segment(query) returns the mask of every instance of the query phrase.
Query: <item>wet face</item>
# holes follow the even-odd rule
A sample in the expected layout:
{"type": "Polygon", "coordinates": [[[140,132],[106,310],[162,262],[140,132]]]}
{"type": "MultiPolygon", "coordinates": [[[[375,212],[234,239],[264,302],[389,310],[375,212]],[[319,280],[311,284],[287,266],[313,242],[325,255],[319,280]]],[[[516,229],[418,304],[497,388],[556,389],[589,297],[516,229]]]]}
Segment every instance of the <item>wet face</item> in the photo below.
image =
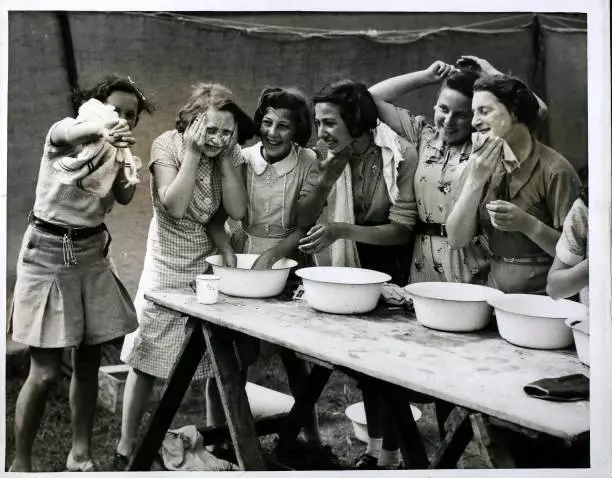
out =
{"type": "Polygon", "coordinates": [[[231,141],[232,136],[235,131],[236,125],[234,117],[231,112],[218,110],[209,107],[205,114],[205,132],[204,143],[201,148],[204,155],[210,158],[216,157],[231,141]]]}
{"type": "Polygon", "coordinates": [[[106,104],[114,106],[116,111],[120,118],[126,120],[131,130],[134,129],[138,121],[138,98],[132,93],[118,90],[113,92],[106,98],[106,104]]]}
{"type": "Polygon", "coordinates": [[[354,140],[340,114],[340,109],[337,105],[329,103],[317,103],[315,106],[315,125],[317,129],[318,138],[325,142],[331,152],[336,153],[342,150],[351,144],[354,140]]]}
{"type": "Polygon", "coordinates": [[[269,107],[261,120],[260,135],[266,153],[267,159],[271,161],[280,160],[286,157],[290,152],[292,148],[292,141],[295,135],[296,129],[292,119],[291,111],[287,109],[277,109],[269,107]]]}
{"type": "Polygon", "coordinates": [[[471,105],[471,99],[467,97],[458,91],[450,88],[443,88],[440,92],[434,110],[434,124],[443,141],[450,145],[461,144],[469,138],[471,134],[471,122],[472,118],[471,105]]]}
{"type": "Polygon", "coordinates": [[[473,117],[472,124],[475,130],[488,136],[504,138],[510,133],[515,122],[513,116],[506,107],[495,95],[487,91],[476,91],[472,100],[473,117]]]}

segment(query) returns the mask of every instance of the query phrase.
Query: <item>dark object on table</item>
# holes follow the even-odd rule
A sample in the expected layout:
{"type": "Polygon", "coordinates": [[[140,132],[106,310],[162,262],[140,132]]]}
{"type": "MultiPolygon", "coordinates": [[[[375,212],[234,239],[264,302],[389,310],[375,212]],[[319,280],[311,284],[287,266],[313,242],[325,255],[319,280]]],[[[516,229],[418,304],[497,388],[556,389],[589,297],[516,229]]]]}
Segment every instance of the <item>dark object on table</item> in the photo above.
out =
{"type": "Polygon", "coordinates": [[[529,396],[546,400],[555,401],[576,401],[589,399],[589,378],[582,374],[574,374],[555,378],[547,378],[535,381],[525,386],[524,390],[529,396]]]}

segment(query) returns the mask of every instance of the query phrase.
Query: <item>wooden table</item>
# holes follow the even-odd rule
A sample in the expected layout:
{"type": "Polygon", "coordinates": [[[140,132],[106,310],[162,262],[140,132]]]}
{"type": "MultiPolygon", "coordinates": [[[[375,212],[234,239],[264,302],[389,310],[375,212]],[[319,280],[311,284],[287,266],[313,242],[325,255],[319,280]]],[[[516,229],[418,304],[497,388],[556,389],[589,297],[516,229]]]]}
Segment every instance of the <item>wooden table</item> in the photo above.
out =
{"type": "Polygon", "coordinates": [[[513,467],[512,459],[497,442],[494,425],[504,425],[535,436],[539,434],[560,440],[569,446],[589,439],[589,405],[586,401],[559,403],[531,398],[524,393],[523,386],[538,379],[578,373],[588,374],[588,368],[579,362],[574,351],[542,351],[516,347],[500,338],[496,331],[457,334],[430,330],[419,324],[405,309],[380,307],[371,313],[357,316],[327,314],[315,311],[302,300],[288,301],[233,298],[221,294],[218,304],[204,305],[197,303],[194,292],[187,290],[145,294],[147,299],[191,317],[183,348],[159,405],[132,459],[129,470],[148,469],[187,387],[203,352],[204,340],[211,353],[231,436],[241,469],[263,469],[256,427],[251,416],[244,391],[237,388],[234,379],[238,365],[230,346],[233,336],[228,331],[240,332],[286,348],[307,357],[314,365],[304,393],[298,397],[290,415],[284,420],[280,435],[281,441],[294,439],[301,427],[301,419],[314,405],[333,369],[376,381],[390,406],[398,412],[397,420],[402,453],[405,461],[415,468],[452,467],[473,435],[483,444],[491,466],[513,467]],[[446,424],[447,433],[437,454],[431,463],[427,458],[411,413],[399,413],[406,408],[406,391],[415,392],[455,406],[446,424]]]}

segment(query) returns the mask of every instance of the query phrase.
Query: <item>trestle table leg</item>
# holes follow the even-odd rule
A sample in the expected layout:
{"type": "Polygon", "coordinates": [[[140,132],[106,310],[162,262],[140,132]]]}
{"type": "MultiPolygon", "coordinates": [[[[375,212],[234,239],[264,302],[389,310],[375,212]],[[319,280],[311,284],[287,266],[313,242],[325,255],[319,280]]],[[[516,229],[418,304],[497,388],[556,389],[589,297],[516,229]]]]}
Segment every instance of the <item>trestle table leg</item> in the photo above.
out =
{"type": "Polygon", "coordinates": [[[244,386],[240,378],[240,370],[237,358],[234,352],[234,334],[220,327],[206,323],[201,323],[210,355],[219,393],[238,462],[241,469],[254,471],[265,470],[265,465],[261,453],[261,449],[253,418],[244,386]]]}
{"type": "Polygon", "coordinates": [[[144,471],[149,470],[159,450],[166,433],[181,403],[204,352],[204,339],[200,325],[202,321],[189,317],[186,328],[186,335],[159,402],[150,420],[144,433],[135,448],[127,468],[128,471],[144,471]]]}

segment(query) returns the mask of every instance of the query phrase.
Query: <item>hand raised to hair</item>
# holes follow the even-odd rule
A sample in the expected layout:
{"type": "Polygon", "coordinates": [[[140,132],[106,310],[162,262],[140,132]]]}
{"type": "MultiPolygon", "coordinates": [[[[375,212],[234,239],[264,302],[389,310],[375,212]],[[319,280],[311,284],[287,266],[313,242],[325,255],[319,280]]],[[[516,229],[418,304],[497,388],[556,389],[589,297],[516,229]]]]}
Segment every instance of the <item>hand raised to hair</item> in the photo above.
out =
{"type": "Polygon", "coordinates": [[[425,71],[431,83],[437,83],[442,81],[458,69],[452,65],[439,60],[431,64],[425,71]]]}
{"type": "Polygon", "coordinates": [[[469,55],[462,55],[457,61],[457,65],[462,66],[467,66],[471,63],[476,65],[480,70],[484,74],[492,76],[502,74],[502,72],[493,67],[491,63],[484,59],[475,56],[469,55]]]}

